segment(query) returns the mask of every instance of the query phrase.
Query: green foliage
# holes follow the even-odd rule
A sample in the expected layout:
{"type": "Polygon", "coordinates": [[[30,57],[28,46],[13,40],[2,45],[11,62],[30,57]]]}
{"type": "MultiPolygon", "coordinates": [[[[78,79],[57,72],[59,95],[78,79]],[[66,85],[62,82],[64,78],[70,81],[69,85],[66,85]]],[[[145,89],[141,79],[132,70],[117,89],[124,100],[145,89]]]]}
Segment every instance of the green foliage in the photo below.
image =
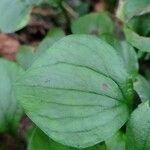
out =
{"type": "Polygon", "coordinates": [[[114,25],[111,18],[107,12],[102,12],[98,13],[93,13],[86,15],[82,17],[81,17],[75,21],[73,23],[71,29],[72,27],[72,32],[76,34],[91,34],[99,36],[100,35],[104,33],[113,33],[113,29],[114,25]]]}
{"type": "Polygon", "coordinates": [[[118,17],[124,21],[127,22],[133,18],[135,16],[137,16],[148,13],[149,11],[150,13],[150,1],[148,0],[120,0],[120,3],[118,11],[118,17]]]}
{"type": "Polygon", "coordinates": [[[116,51],[120,57],[120,59],[121,57],[123,61],[128,73],[130,74],[133,79],[135,79],[138,73],[139,66],[138,65],[138,60],[137,55],[133,47],[130,45],[125,41],[120,41],[116,38],[113,36],[109,34],[104,34],[100,37],[103,39],[108,42],[111,46],[113,46],[116,51]]]}
{"type": "Polygon", "coordinates": [[[106,141],[106,150],[125,150],[126,135],[120,131],[119,131],[109,139],[106,141]]]}
{"type": "Polygon", "coordinates": [[[149,150],[150,148],[150,130],[150,106],[149,101],[146,102],[141,104],[132,114],[128,124],[127,131],[127,135],[126,150],[149,150]]]}
{"type": "Polygon", "coordinates": [[[144,52],[150,52],[150,38],[148,37],[144,37],[139,35],[130,29],[126,27],[125,29],[124,27],[124,31],[127,41],[135,47],[140,50],[144,52]]]}
{"type": "MultiPolygon", "coordinates": [[[[49,1],[50,0],[1,0],[0,5],[0,30],[3,32],[7,32],[9,33],[14,32],[21,29],[22,28],[29,22],[30,18],[31,11],[33,6],[35,5],[39,5],[40,3],[45,2],[45,3],[49,1]]],[[[58,3],[57,0],[53,0],[53,3],[58,3]]]]}
{"type": "MultiPolygon", "coordinates": [[[[33,132],[31,139],[29,143],[28,150],[43,150],[41,149],[46,150],[78,150],[80,149],[65,146],[58,143],[52,140],[38,128],[33,132]]],[[[101,145],[99,144],[100,145],[95,145],[95,146],[84,149],[81,150],[103,150],[101,145]]]]}
{"type": "Polygon", "coordinates": [[[148,101],[146,100],[150,100],[150,82],[140,75],[137,77],[135,84],[134,82],[134,88],[135,90],[138,94],[142,101],[143,102],[148,101]]]}
{"type": "Polygon", "coordinates": [[[33,48],[29,46],[22,46],[21,48],[20,46],[19,52],[18,52],[16,57],[17,61],[22,67],[22,68],[26,69],[25,70],[29,68],[33,61],[34,53],[33,48]]]}
{"type": "Polygon", "coordinates": [[[20,47],[19,52],[18,51],[16,59],[17,61],[25,70],[29,68],[36,59],[52,46],[52,45],[63,37],[65,36],[65,34],[62,29],[57,28],[53,28],[55,29],[50,30],[48,34],[43,40],[37,48],[35,51],[32,47],[28,46],[24,46],[20,47]]]}
{"type": "Polygon", "coordinates": [[[22,112],[17,103],[16,100],[13,88],[13,85],[15,81],[18,77],[21,72],[22,74],[22,69],[16,64],[3,59],[0,59],[0,72],[1,76],[0,85],[0,122],[0,133],[6,132],[7,131],[14,132],[17,126],[21,116],[22,112]]]}
{"type": "Polygon", "coordinates": [[[55,7],[59,7],[61,3],[62,0],[44,0],[46,1],[51,5],[55,7]]]}
{"type": "Polygon", "coordinates": [[[20,29],[26,25],[30,18],[31,6],[26,3],[26,1],[16,0],[1,0],[0,5],[0,30],[4,32],[12,32],[20,29]]]}
{"type": "Polygon", "coordinates": [[[34,58],[34,61],[36,59],[47,50],[56,42],[65,36],[65,34],[63,30],[59,28],[55,28],[51,30],[50,30],[47,35],[40,44],[36,51],[34,58]]]}
{"type": "Polygon", "coordinates": [[[16,94],[18,99],[28,115],[33,121],[38,126],[50,137],[55,140],[66,145],[82,148],[91,146],[97,143],[105,140],[113,135],[126,121],[129,115],[129,111],[132,101],[132,83],[126,69],[123,65],[123,63],[114,49],[105,42],[93,36],[83,35],[73,35],[62,39],[55,44],[43,54],[40,58],[36,60],[32,66],[20,79],[16,84],[16,94]]]}
{"type": "Polygon", "coordinates": [[[148,37],[150,30],[150,1],[148,0],[120,0],[119,8],[118,9],[117,16],[124,22],[125,26],[124,32],[126,37],[127,41],[136,48],[140,50],[145,52],[149,52],[150,50],[150,38],[148,37]]]}

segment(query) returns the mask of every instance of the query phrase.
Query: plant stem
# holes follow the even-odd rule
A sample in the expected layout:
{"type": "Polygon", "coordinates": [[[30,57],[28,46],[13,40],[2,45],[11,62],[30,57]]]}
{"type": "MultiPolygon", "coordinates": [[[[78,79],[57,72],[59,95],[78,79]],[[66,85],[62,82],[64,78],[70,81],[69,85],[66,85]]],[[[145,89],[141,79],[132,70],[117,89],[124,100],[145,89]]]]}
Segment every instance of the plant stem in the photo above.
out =
{"type": "Polygon", "coordinates": [[[72,32],[71,31],[71,27],[70,29],[71,25],[71,21],[68,13],[66,9],[65,10],[65,6],[63,0],[61,0],[60,7],[65,17],[66,21],[66,30],[67,34],[71,34],[72,32]]]}

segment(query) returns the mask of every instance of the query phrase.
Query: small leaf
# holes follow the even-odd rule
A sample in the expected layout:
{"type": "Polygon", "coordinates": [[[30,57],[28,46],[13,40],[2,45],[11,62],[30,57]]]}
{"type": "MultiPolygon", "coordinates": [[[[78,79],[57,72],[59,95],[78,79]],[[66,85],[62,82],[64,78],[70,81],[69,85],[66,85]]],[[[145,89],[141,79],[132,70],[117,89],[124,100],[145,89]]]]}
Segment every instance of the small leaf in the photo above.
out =
{"type": "Polygon", "coordinates": [[[117,16],[122,20],[127,23],[130,20],[135,16],[137,16],[150,12],[150,1],[148,0],[120,0],[119,5],[118,11],[117,12],[117,16]]]}
{"type": "Polygon", "coordinates": [[[19,30],[25,26],[28,22],[30,18],[30,14],[32,9],[32,5],[38,4],[43,0],[1,0],[0,5],[0,30],[3,32],[13,32],[19,30]]]}
{"type": "Polygon", "coordinates": [[[135,90],[138,94],[142,101],[143,102],[148,101],[146,100],[150,100],[150,82],[140,75],[139,75],[136,80],[138,81],[134,82],[134,88],[135,90]]]}
{"type": "Polygon", "coordinates": [[[16,59],[18,63],[22,66],[22,68],[26,69],[25,70],[29,68],[33,61],[34,54],[33,49],[32,47],[27,46],[24,46],[20,47],[20,48],[17,54],[16,59]]]}
{"type": "Polygon", "coordinates": [[[18,105],[17,104],[16,99],[14,94],[13,85],[13,84],[17,78],[17,77],[22,71],[21,67],[18,67],[20,66],[16,64],[3,59],[0,59],[0,72],[1,76],[0,85],[0,121],[0,133],[10,130],[12,131],[13,129],[13,132],[16,128],[20,119],[22,112],[18,105]]]}
{"type": "Polygon", "coordinates": [[[49,137],[65,145],[79,148],[83,148],[91,146],[103,141],[110,137],[125,124],[128,118],[133,96],[132,82],[124,66],[122,61],[117,54],[117,52],[109,45],[105,42],[94,36],[86,35],[72,35],[62,39],[55,44],[36,60],[28,71],[16,82],[16,95],[21,104],[24,108],[27,114],[37,126],[41,128],[49,137]]]}
{"type": "Polygon", "coordinates": [[[125,134],[120,131],[119,130],[116,134],[106,141],[105,140],[106,145],[106,149],[109,150],[125,150],[125,144],[126,138],[125,134]]]}
{"type": "Polygon", "coordinates": [[[118,16],[120,17],[127,27],[124,28],[124,32],[127,40],[131,45],[140,50],[144,52],[148,52],[150,51],[149,46],[150,48],[150,38],[148,37],[149,35],[150,29],[149,25],[150,27],[150,1],[148,0],[121,0],[120,3],[120,5],[118,11],[118,16]]]}
{"type": "Polygon", "coordinates": [[[113,23],[111,18],[107,12],[102,12],[98,13],[93,13],[86,15],[82,17],[81,17],[75,21],[73,23],[71,29],[72,27],[72,31],[73,33],[82,34],[91,34],[99,36],[100,34],[107,33],[112,33],[113,31],[114,24],[113,23]]]}
{"type": "Polygon", "coordinates": [[[149,150],[150,148],[150,108],[149,101],[146,102],[141,104],[132,114],[128,124],[127,131],[127,135],[126,150],[149,150]]]}
{"type": "Polygon", "coordinates": [[[139,16],[134,17],[128,24],[129,28],[130,28],[138,34],[142,36],[146,36],[145,37],[149,35],[150,29],[150,13],[149,13],[139,16]]]}
{"type": "Polygon", "coordinates": [[[18,30],[25,26],[29,20],[30,16],[31,8],[31,6],[26,4],[24,1],[18,0],[1,0],[0,5],[0,30],[4,32],[13,32],[18,30]]]}
{"type": "MultiPolygon", "coordinates": [[[[29,143],[28,150],[43,150],[41,149],[46,150],[79,150],[81,149],[78,149],[70,147],[65,146],[58,143],[52,140],[38,128],[33,132],[31,139],[29,143]]],[[[100,144],[89,148],[83,149],[82,150],[105,150],[101,148],[103,147],[100,144]]]]}
{"type": "Polygon", "coordinates": [[[134,47],[144,52],[150,52],[150,38],[148,37],[144,37],[139,35],[130,29],[126,27],[125,26],[124,31],[125,35],[128,42],[134,47]]]}

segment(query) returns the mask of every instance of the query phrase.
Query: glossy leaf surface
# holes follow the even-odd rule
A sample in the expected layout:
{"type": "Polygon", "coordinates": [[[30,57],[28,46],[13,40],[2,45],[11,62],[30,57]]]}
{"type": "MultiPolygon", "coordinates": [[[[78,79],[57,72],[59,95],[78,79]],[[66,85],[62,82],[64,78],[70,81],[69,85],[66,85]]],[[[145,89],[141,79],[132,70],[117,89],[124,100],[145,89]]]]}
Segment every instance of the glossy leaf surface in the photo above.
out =
{"type": "Polygon", "coordinates": [[[24,108],[27,114],[32,120],[39,127],[51,138],[65,145],[81,148],[89,147],[105,140],[113,135],[117,130],[121,128],[128,118],[129,112],[130,105],[131,107],[133,90],[132,87],[132,82],[128,73],[117,53],[110,45],[94,36],[84,35],[71,35],[60,40],[49,49],[38,59],[34,63],[31,67],[20,79],[16,84],[16,92],[17,98],[24,108]]]}

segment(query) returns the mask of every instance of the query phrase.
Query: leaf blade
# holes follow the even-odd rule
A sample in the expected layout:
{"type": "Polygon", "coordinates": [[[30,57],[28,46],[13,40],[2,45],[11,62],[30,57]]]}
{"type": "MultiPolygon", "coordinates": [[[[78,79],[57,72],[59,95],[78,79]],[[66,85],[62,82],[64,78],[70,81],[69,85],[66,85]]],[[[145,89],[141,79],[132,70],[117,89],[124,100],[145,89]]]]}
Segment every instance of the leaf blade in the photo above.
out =
{"type": "Polygon", "coordinates": [[[126,146],[127,150],[146,150],[150,149],[150,143],[149,145],[150,137],[149,133],[150,129],[150,112],[149,101],[146,102],[141,104],[132,114],[128,124],[127,131],[127,139],[126,146]]]}
{"type": "Polygon", "coordinates": [[[30,69],[20,78],[23,78],[16,83],[16,93],[18,99],[26,111],[27,115],[51,138],[65,145],[81,148],[89,147],[106,139],[114,134],[127,120],[129,113],[129,108],[128,106],[132,99],[132,83],[128,80],[129,76],[126,70],[116,52],[110,45],[94,36],[82,35],[72,35],[62,39],[55,44],[38,59],[34,63],[30,69]],[[32,103],[27,103],[32,100],[32,103]]]}

